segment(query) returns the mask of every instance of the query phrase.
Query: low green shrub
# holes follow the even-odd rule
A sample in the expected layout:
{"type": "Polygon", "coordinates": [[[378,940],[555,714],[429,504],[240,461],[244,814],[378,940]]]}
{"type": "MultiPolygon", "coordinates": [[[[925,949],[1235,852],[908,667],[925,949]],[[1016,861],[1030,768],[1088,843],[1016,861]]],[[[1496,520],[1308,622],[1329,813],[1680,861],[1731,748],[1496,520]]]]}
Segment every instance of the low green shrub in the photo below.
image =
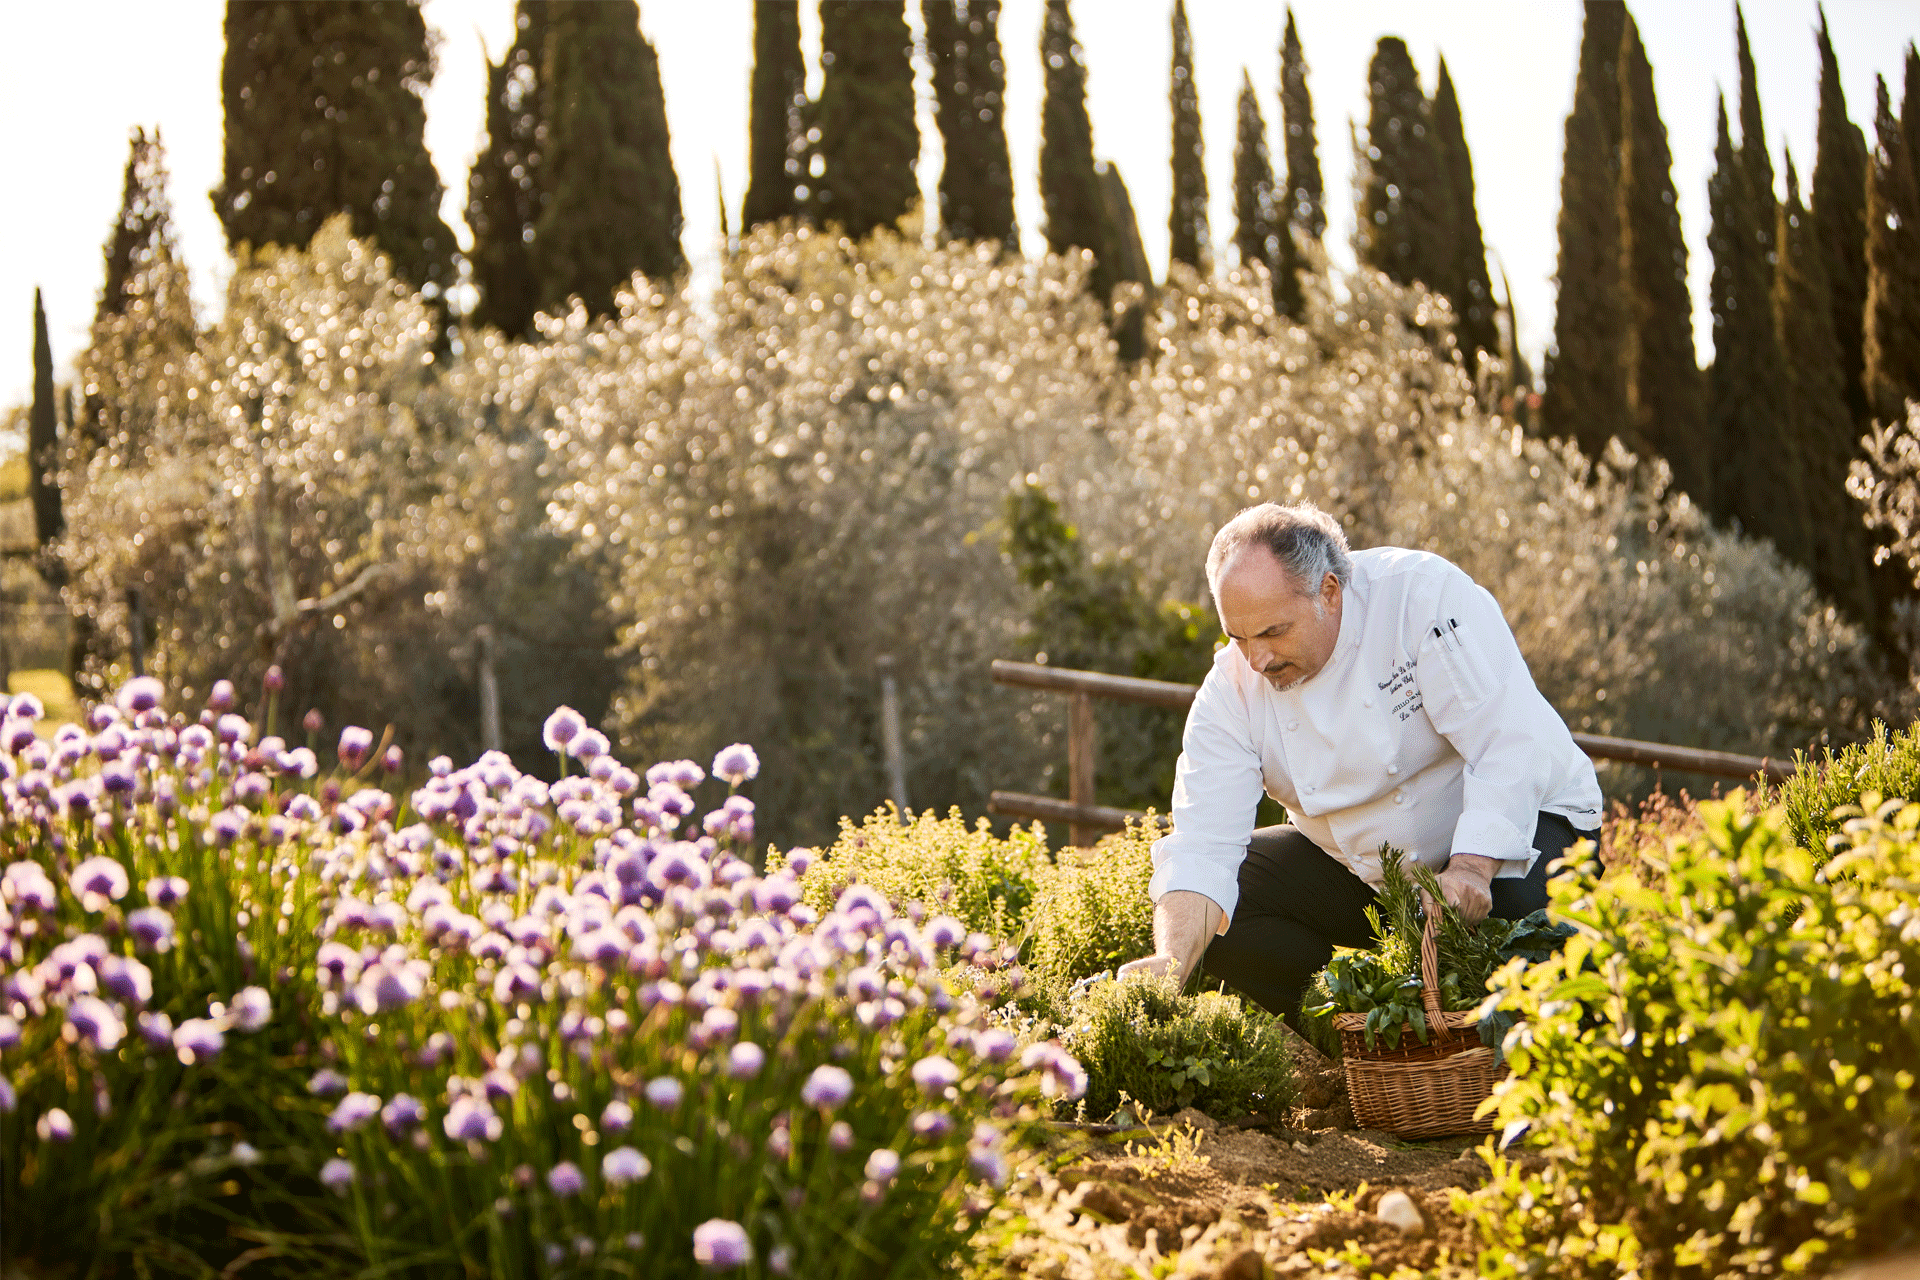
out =
{"type": "Polygon", "coordinates": [[[1884,797],[1920,798],[1920,725],[1890,734],[1885,723],[1875,722],[1872,740],[1825,752],[1822,760],[1802,759],[1800,769],[1780,787],[1779,796],[1792,842],[1813,853],[1817,864],[1827,860],[1830,839],[1841,833],[1844,819],[1835,815],[1835,810],[1859,804],[1863,795],[1874,793],[1884,797]]]}
{"type": "MultiPolygon", "coordinates": [[[[1048,850],[1041,825],[1013,829],[1004,839],[995,835],[985,818],[970,827],[956,810],[943,817],[925,812],[903,825],[890,807],[859,822],[844,821],[840,838],[816,857],[806,855],[800,881],[809,904],[823,910],[842,887],[858,881],[903,906],[917,901],[926,911],[950,913],[969,929],[1014,945],[1031,981],[1061,1000],[1074,983],[1151,952],[1152,905],[1147,892],[1152,873],[1150,847],[1158,832],[1151,826],[1133,826],[1089,850],[1063,849],[1056,858],[1048,850]]],[[[777,854],[773,865],[794,865],[791,853],[784,862],[777,854]]]]}
{"type": "Polygon", "coordinates": [[[1700,805],[1704,833],[1649,850],[1602,878],[1594,869],[1553,882],[1554,913],[1579,928],[1562,953],[1528,969],[1512,964],[1494,977],[1495,1000],[1523,1020],[1505,1042],[1516,1076],[1495,1090],[1495,1115],[1503,1136],[1547,1157],[1539,1173],[1495,1155],[1493,1181],[1472,1201],[1488,1245],[1480,1260],[1484,1275],[1720,1277],[1802,1274],[1920,1240],[1920,1223],[1912,1213],[1920,1050],[1915,984],[1920,974],[1920,805],[1895,802],[1846,819],[1833,859],[1817,871],[1814,854],[1793,844],[1791,818],[1780,808],[1759,812],[1741,794],[1700,805]]]}
{"type": "Polygon", "coordinates": [[[1233,996],[1212,992],[1184,996],[1169,979],[1139,975],[1090,983],[1076,992],[1068,1010],[1072,1021],[1059,1040],[1088,1073],[1084,1114],[1097,1119],[1114,1114],[1125,1098],[1161,1114],[1192,1106],[1218,1119],[1283,1110],[1295,1097],[1291,1064],[1280,1021],[1233,996]]]}

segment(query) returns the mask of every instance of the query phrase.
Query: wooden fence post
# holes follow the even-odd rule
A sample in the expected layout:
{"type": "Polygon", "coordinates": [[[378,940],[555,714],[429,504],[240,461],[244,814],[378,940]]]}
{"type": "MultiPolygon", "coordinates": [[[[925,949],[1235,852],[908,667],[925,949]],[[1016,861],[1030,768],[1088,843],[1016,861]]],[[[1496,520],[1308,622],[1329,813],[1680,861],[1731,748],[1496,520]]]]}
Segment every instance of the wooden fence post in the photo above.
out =
{"type": "Polygon", "coordinates": [[[882,699],[882,741],[891,797],[898,811],[898,820],[903,824],[907,822],[908,800],[905,781],[904,753],[900,725],[897,689],[894,674],[894,658],[890,655],[882,655],[877,660],[882,699]]]}
{"type": "MultiPolygon", "coordinates": [[[[1070,696],[1069,749],[1069,792],[1071,802],[1078,806],[1091,806],[1095,803],[1096,735],[1091,694],[1079,690],[1070,696]]],[[[1070,843],[1076,847],[1091,847],[1099,837],[1099,828],[1077,824],[1070,824],[1070,843]]]]}
{"type": "Polygon", "coordinates": [[[482,750],[501,750],[500,701],[495,669],[495,639],[492,626],[483,624],[476,629],[478,678],[480,699],[482,750]]]}
{"type": "Polygon", "coordinates": [[[138,587],[127,587],[125,594],[129,617],[128,622],[130,645],[130,663],[134,677],[144,676],[144,637],[145,623],[142,594],[138,587]]]}

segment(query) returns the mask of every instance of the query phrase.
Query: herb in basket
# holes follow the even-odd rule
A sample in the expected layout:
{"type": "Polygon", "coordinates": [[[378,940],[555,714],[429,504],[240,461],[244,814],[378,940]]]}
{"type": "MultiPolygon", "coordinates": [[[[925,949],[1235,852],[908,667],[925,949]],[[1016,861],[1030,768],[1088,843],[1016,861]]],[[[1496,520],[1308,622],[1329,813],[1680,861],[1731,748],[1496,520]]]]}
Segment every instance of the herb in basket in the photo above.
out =
{"type": "MultiPolygon", "coordinates": [[[[1366,913],[1377,941],[1372,950],[1337,948],[1330,962],[1311,982],[1302,1003],[1312,1038],[1331,1053],[1339,1050],[1331,1020],[1335,1013],[1366,1013],[1365,1038],[1370,1051],[1383,1039],[1388,1049],[1398,1049],[1409,1027],[1422,1045],[1431,1039],[1421,993],[1420,945],[1425,923],[1421,889],[1436,902],[1445,902],[1434,871],[1418,864],[1409,865],[1401,851],[1384,848],[1382,886],[1366,913]]],[[[1437,938],[1440,1007],[1445,1013],[1472,1010],[1486,1000],[1488,977],[1515,956],[1525,957],[1530,964],[1544,959],[1575,931],[1569,925],[1551,923],[1543,909],[1515,922],[1489,918],[1468,926],[1451,907],[1443,907],[1437,938]]],[[[1497,1010],[1479,1020],[1479,1039],[1500,1054],[1500,1044],[1512,1022],[1510,1015],[1497,1010]]]]}

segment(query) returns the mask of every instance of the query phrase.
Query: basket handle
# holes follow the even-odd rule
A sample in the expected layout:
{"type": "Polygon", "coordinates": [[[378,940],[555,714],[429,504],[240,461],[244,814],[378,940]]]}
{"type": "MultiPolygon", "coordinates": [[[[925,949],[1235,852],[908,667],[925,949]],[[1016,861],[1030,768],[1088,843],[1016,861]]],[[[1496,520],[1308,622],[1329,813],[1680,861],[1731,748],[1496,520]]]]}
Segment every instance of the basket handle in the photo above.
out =
{"type": "Polygon", "coordinates": [[[1437,942],[1441,914],[1445,907],[1437,902],[1427,914],[1421,944],[1422,1001],[1425,1007],[1430,1036],[1441,1039],[1452,1039],[1452,1030],[1446,1024],[1440,1001],[1440,981],[1438,969],[1437,942]]]}

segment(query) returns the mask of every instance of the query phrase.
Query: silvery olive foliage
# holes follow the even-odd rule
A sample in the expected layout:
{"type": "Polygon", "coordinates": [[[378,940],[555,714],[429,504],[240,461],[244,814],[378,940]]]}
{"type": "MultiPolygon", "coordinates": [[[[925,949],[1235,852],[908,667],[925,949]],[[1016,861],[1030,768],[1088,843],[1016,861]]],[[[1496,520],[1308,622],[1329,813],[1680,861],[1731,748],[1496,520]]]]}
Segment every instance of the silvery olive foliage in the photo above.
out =
{"type": "Polygon", "coordinates": [[[124,627],[124,585],[143,581],[160,626],[151,662],[169,681],[197,689],[213,670],[257,671],[280,650],[318,684],[412,694],[415,742],[438,749],[477,721],[472,630],[482,620],[519,637],[502,673],[504,712],[528,710],[611,697],[608,725],[631,758],[696,756],[738,736],[760,743],[768,763],[759,794],[782,825],[761,835],[783,842],[829,838],[840,815],[870,811],[889,794],[881,749],[879,657],[895,659],[912,805],[980,807],[990,788],[1039,789],[1064,757],[1064,702],[991,686],[988,659],[1033,656],[1034,597],[1002,550],[1008,495],[1034,484],[1058,502],[1091,563],[1123,563],[1150,598],[1203,601],[1202,557],[1213,528],[1248,502],[1310,498],[1340,516],[1355,546],[1403,544],[1447,555],[1498,596],[1543,689],[1576,728],[1734,749],[1784,751],[1818,737],[1857,738],[1873,714],[1902,715],[1907,695],[1877,674],[1866,640],[1767,546],[1711,527],[1654,462],[1584,458],[1490,413],[1505,372],[1456,360],[1444,299],[1312,262],[1302,323],[1275,314],[1262,268],[1200,277],[1182,267],[1144,305],[1147,358],[1120,362],[1079,257],[999,258],[990,247],[923,244],[912,227],[854,243],[802,229],[763,228],[744,238],[710,294],[637,279],[612,319],[551,316],[531,345],[467,332],[453,361],[435,358],[429,313],[370,248],[331,228],[307,254],[261,253],[236,270],[226,316],[196,338],[185,381],[133,456],[105,449],[70,476],[72,595],[110,632],[124,627]],[[506,696],[509,679],[541,680],[537,694],[506,696]]]}
{"type": "Polygon", "coordinates": [[[1869,457],[1851,463],[1848,492],[1867,506],[1867,523],[1891,541],[1884,551],[1899,558],[1920,583],[1920,401],[1907,401],[1905,420],[1874,424],[1873,430],[1863,439],[1869,457]]]}

